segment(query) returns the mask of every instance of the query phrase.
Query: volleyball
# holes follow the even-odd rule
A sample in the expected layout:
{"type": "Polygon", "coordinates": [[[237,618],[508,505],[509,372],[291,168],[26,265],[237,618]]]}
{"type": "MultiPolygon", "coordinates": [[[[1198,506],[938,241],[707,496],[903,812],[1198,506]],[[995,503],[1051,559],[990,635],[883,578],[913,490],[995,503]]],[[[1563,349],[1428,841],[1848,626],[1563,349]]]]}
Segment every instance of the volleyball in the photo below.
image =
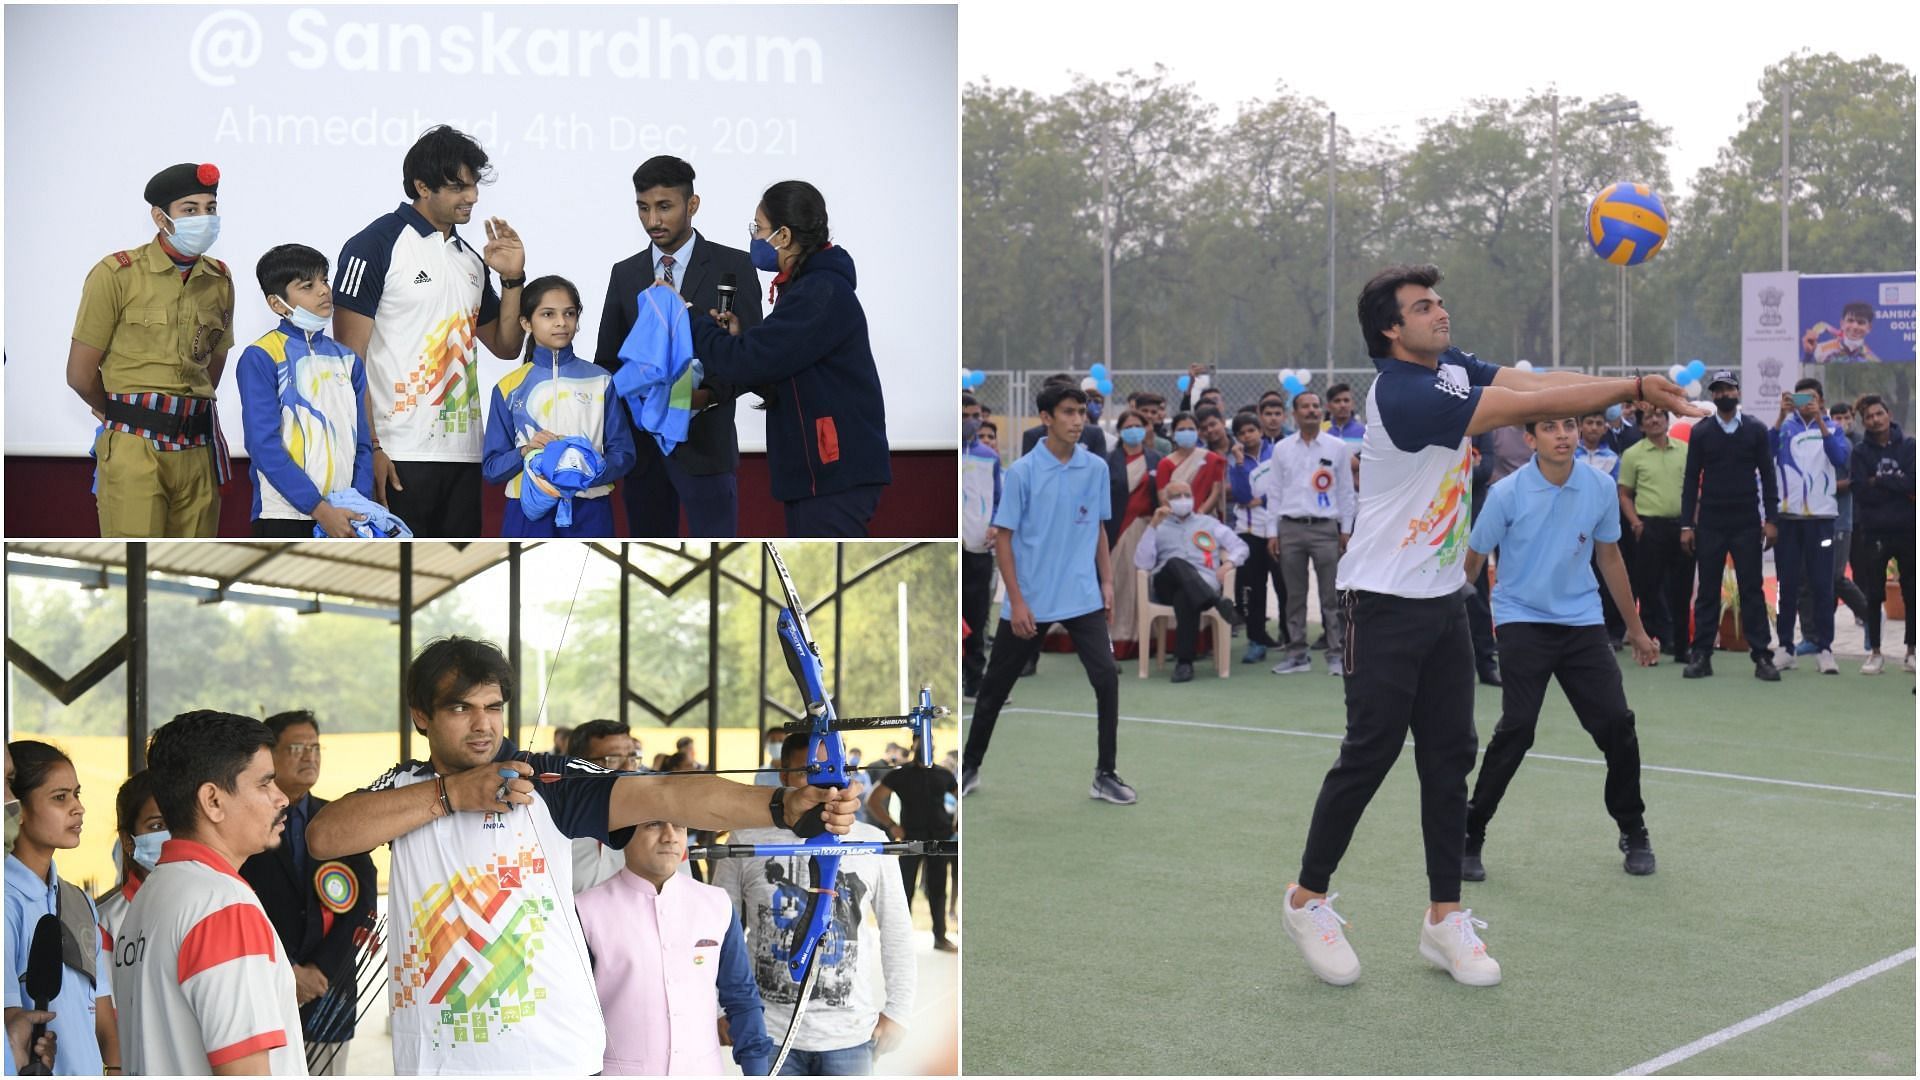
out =
{"type": "Polygon", "coordinates": [[[1665,208],[1659,196],[1644,184],[1621,182],[1609,186],[1599,193],[1590,206],[1587,217],[1589,241],[1596,254],[1609,263],[1622,266],[1638,265],[1652,258],[1662,246],[1667,236],[1669,225],[1665,208]]]}

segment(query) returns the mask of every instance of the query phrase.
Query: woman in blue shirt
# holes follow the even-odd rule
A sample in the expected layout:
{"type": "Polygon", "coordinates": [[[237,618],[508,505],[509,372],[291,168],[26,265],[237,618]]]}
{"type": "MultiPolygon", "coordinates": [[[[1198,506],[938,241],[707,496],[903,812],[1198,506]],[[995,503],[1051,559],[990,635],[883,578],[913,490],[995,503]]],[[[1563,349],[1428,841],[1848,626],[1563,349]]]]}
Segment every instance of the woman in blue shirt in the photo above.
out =
{"type": "Polygon", "coordinates": [[[5,1007],[8,1013],[34,1006],[25,989],[25,976],[35,928],[44,914],[66,915],[64,933],[73,938],[59,993],[49,1006],[56,1016],[49,1026],[58,1039],[54,1075],[96,1075],[119,1072],[120,1060],[114,1008],[110,998],[112,966],[97,929],[97,916],[92,901],[82,891],[61,881],[53,862],[54,850],[78,848],[85,814],[74,764],[63,752],[43,742],[24,740],[8,744],[14,771],[12,788],[22,807],[20,830],[7,859],[5,878],[5,1007]],[[91,972],[74,967],[70,960],[77,950],[92,955],[91,972]]]}

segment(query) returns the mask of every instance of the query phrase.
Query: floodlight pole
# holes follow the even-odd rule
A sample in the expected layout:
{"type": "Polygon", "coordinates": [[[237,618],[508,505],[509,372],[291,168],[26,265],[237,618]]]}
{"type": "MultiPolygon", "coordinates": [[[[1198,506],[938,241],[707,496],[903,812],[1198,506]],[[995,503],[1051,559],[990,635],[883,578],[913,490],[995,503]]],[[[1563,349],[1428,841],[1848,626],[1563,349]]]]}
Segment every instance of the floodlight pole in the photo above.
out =
{"type": "Polygon", "coordinates": [[[1558,156],[1558,100],[1556,91],[1550,99],[1551,130],[1550,139],[1550,215],[1551,319],[1551,365],[1557,369],[1561,363],[1560,244],[1559,240],[1561,183],[1558,156]]]}
{"type": "Polygon", "coordinates": [[[1780,175],[1781,233],[1781,269],[1784,273],[1790,269],[1789,260],[1790,148],[1790,84],[1782,83],[1782,151],[1780,175]]]}
{"type": "Polygon", "coordinates": [[[1112,232],[1112,214],[1110,190],[1110,147],[1103,131],[1100,154],[1102,193],[1101,202],[1102,246],[1103,361],[1107,371],[1112,371],[1112,332],[1113,328],[1111,290],[1112,232]]]}
{"type": "MultiPolygon", "coordinates": [[[[1619,301],[1619,364],[1624,369],[1630,365],[1630,329],[1629,298],[1626,266],[1618,266],[1619,301]]],[[[1638,102],[1617,98],[1606,105],[1596,106],[1597,124],[1604,126],[1618,127],[1639,122],[1638,102]]],[[[1614,150],[1616,159],[1620,158],[1623,150],[1617,130],[1614,137],[1614,150]]]]}
{"type": "Polygon", "coordinates": [[[1327,172],[1328,176],[1328,286],[1326,316],[1326,366],[1328,379],[1331,383],[1335,355],[1336,263],[1337,216],[1336,204],[1337,182],[1337,138],[1336,113],[1329,111],[1327,172]]]}

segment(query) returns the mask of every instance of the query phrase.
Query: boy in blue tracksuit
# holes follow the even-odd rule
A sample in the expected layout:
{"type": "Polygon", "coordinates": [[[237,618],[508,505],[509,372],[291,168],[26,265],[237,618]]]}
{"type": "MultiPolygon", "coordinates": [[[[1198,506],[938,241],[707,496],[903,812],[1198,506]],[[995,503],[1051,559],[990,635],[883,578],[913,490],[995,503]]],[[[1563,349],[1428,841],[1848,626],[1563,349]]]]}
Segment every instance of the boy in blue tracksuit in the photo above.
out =
{"type": "Polygon", "coordinates": [[[1779,511],[1775,560],[1779,581],[1778,629],[1781,653],[1777,666],[1784,670],[1795,667],[1794,626],[1798,615],[1804,638],[1813,646],[1821,674],[1839,674],[1832,652],[1835,583],[1833,553],[1839,510],[1839,479],[1848,476],[1851,445],[1844,432],[1827,422],[1821,383],[1805,377],[1796,383],[1793,394],[1782,394],[1780,415],[1768,437],[1778,473],[1779,511]],[[1799,605],[1802,584],[1810,585],[1811,601],[1805,608],[1799,605]]]}
{"type": "Polygon", "coordinates": [[[255,536],[312,539],[316,523],[331,537],[352,537],[359,516],[330,504],[327,495],[350,488],[371,499],[373,444],[366,408],[367,383],[363,359],[325,334],[332,312],[328,259],[314,249],[295,243],[272,247],[257,263],[256,275],[269,307],[282,322],[243,351],[237,369],[254,494],[251,514],[255,536]]]}
{"type": "Polygon", "coordinates": [[[548,276],[529,283],[523,292],[523,324],[529,336],[527,361],[501,380],[493,390],[484,442],[482,477],[487,484],[505,484],[507,498],[502,526],[502,536],[607,538],[615,535],[610,496],[614,482],[631,468],[636,457],[631,429],[607,371],[575,355],[571,347],[582,308],[577,288],[563,278],[548,276]],[[603,469],[590,486],[573,497],[572,524],[558,526],[556,511],[531,519],[522,511],[520,497],[528,459],[555,440],[567,436],[582,436],[592,443],[603,460],[603,469]]]}

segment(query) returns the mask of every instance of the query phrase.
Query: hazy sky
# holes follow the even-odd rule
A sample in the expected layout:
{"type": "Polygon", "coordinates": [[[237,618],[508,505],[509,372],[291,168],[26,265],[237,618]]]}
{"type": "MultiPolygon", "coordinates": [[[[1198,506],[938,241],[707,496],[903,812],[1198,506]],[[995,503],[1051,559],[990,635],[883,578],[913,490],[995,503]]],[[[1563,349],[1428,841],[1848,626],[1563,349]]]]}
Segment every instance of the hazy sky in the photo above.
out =
{"type": "Polygon", "coordinates": [[[1897,5],[1779,3],[1549,4],[1488,0],[1419,5],[1404,3],[1144,4],[1133,1],[1095,5],[970,0],[962,5],[960,70],[963,82],[990,81],[1049,94],[1067,89],[1075,72],[1102,81],[1129,67],[1146,73],[1159,61],[1230,119],[1242,101],[1271,97],[1277,82],[1328,103],[1348,132],[1396,137],[1403,146],[1417,138],[1420,120],[1445,117],[1478,96],[1521,97],[1534,88],[1591,100],[1622,93],[1640,103],[1642,118],[1672,128],[1669,168],[1683,191],[1740,127],[1765,67],[1802,48],[1858,60],[1872,53],[1913,70],[1920,67],[1920,18],[1896,15],[1897,5]]]}

